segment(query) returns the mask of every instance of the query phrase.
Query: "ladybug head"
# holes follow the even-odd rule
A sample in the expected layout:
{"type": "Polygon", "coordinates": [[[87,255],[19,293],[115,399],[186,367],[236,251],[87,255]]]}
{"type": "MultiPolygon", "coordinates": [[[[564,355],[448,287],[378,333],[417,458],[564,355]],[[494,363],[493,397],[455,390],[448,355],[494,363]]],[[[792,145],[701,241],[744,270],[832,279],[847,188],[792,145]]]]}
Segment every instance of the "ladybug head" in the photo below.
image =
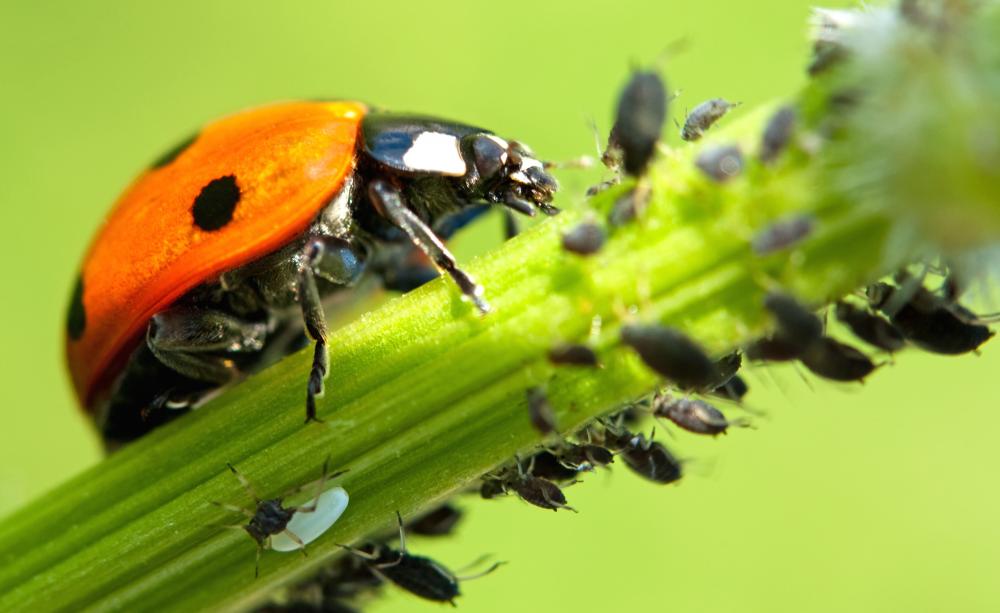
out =
{"type": "Polygon", "coordinates": [[[557,181],[545,171],[543,163],[536,159],[526,146],[515,141],[506,141],[491,134],[480,133],[465,137],[463,144],[463,152],[468,164],[468,170],[464,178],[465,186],[471,196],[502,204],[520,213],[532,216],[539,210],[548,215],[559,213],[550,203],[558,187],[557,181]]]}

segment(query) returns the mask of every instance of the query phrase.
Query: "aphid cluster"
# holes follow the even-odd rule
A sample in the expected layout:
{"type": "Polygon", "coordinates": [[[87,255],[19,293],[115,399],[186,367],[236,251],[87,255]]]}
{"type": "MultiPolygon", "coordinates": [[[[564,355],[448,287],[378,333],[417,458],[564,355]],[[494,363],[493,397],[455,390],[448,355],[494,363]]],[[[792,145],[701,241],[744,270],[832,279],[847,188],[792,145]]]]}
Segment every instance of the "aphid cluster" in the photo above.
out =
{"type": "Polygon", "coordinates": [[[358,601],[373,595],[388,583],[426,600],[454,604],[454,600],[460,595],[460,583],[491,573],[503,563],[496,562],[484,571],[472,576],[460,577],[435,560],[410,553],[406,544],[406,532],[428,536],[443,536],[451,534],[462,514],[456,509],[446,504],[417,517],[404,528],[402,517],[397,513],[399,548],[388,544],[393,538],[390,534],[356,548],[341,545],[350,555],[344,556],[322,569],[312,578],[293,587],[279,600],[256,609],[257,613],[274,612],[355,612],[358,601]]]}
{"type": "Polygon", "coordinates": [[[764,308],[772,315],[776,328],[772,335],[755,341],[746,347],[745,353],[750,359],[766,361],[784,361],[799,360],[811,371],[822,377],[838,381],[861,381],[877,367],[865,354],[850,346],[824,335],[824,326],[821,319],[792,296],[778,292],[771,292],[764,297],[764,308]]]}
{"type": "MultiPolygon", "coordinates": [[[[904,271],[895,276],[895,283],[880,282],[867,287],[865,303],[855,299],[844,299],[837,302],[832,309],[835,316],[860,340],[878,350],[891,353],[901,350],[909,343],[933,353],[956,355],[975,351],[994,334],[984,320],[958,302],[954,286],[947,282],[937,293],[925,287],[922,278],[912,277],[904,271]]],[[[771,361],[798,360],[816,375],[839,381],[861,381],[877,367],[870,358],[856,348],[825,335],[822,320],[790,296],[771,292],[765,298],[764,306],[775,319],[776,329],[772,335],[755,341],[746,347],[746,355],[752,359],[771,361]]]]}
{"type": "Polygon", "coordinates": [[[515,459],[513,465],[507,466],[494,473],[486,475],[482,478],[480,493],[482,498],[489,499],[504,495],[510,492],[516,493],[522,500],[540,508],[556,511],[560,509],[576,511],[567,504],[567,499],[558,484],[548,478],[538,476],[534,471],[533,460],[529,459],[526,468],[520,459],[515,459]]]}
{"type": "Polygon", "coordinates": [[[885,316],[890,324],[909,342],[927,351],[940,354],[957,355],[975,351],[995,334],[988,328],[988,322],[957,302],[960,293],[953,284],[947,283],[937,292],[933,292],[925,287],[921,278],[911,276],[904,271],[895,276],[895,284],[881,282],[868,287],[866,293],[871,307],[885,316]]]}

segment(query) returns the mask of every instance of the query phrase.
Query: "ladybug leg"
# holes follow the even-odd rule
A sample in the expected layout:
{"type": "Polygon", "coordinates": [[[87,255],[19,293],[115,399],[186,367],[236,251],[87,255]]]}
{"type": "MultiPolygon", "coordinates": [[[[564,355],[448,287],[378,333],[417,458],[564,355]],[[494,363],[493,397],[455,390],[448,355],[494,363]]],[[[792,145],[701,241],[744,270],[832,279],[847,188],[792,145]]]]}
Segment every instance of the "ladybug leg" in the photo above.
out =
{"type": "Polygon", "coordinates": [[[324,379],[328,371],[327,334],[327,325],[315,276],[314,267],[322,257],[321,241],[314,240],[307,242],[303,254],[303,261],[300,266],[297,290],[305,327],[309,336],[314,342],[314,351],[311,369],[307,385],[306,404],[306,424],[310,421],[321,421],[316,414],[316,397],[322,393],[324,388],[324,379]]]}
{"type": "Polygon", "coordinates": [[[176,306],[153,316],[147,329],[146,342],[149,349],[158,360],[171,369],[194,380],[224,385],[238,377],[239,371],[235,364],[226,354],[237,352],[253,352],[262,350],[267,334],[267,324],[249,322],[219,311],[183,306],[176,306]]]}
{"type": "Polygon", "coordinates": [[[510,240],[519,234],[520,230],[518,221],[511,211],[507,210],[504,210],[504,236],[505,240],[510,240]]]}
{"type": "Polygon", "coordinates": [[[368,185],[368,196],[380,214],[392,224],[405,232],[413,243],[425,252],[436,266],[451,276],[463,294],[474,303],[478,310],[484,314],[491,309],[483,297],[483,288],[470,276],[458,267],[454,257],[440,239],[415,213],[406,207],[400,191],[385,180],[375,179],[368,185]]]}

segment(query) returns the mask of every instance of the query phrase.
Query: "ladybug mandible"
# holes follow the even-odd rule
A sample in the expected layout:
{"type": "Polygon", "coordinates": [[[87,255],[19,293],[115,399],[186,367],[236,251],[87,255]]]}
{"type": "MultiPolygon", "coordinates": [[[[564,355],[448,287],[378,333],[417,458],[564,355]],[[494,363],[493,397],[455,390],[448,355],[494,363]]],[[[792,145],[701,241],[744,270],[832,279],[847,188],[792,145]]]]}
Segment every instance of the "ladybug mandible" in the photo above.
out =
{"type": "Polygon", "coordinates": [[[435,272],[409,258],[386,255],[419,248],[483,314],[489,310],[481,285],[459,268],[442,239],[490,203],[527,215],[558,212],[550,203],[558,185],[526,147],[472,126],[424,116],[376,111],[356,101],[283,103],[247,111],[209,124],[195,137],[165,155],[135,181],[118,200],[89,248],[73,292],[67,320],[67,360],[78,399],[96,421],[109,447],[136,438],[192,406],[212,392],[304,346],[303,327],[315,349],[306,395],[307,421],[316,419],[315,395],[321,393],[328,366],[323,298],[352,286],[364,272],[380,277],[388,289],[407,290],[434,276],[435,272]]]}

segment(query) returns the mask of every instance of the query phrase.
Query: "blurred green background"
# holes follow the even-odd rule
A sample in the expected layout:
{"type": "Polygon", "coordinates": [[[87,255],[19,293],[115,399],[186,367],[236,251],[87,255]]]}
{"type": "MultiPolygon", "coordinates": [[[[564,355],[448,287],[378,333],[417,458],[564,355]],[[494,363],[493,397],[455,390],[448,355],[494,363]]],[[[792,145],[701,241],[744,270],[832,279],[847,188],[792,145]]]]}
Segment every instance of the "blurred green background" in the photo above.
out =
{"type": "MultiPolygon", "coordinates": [[[[207,120],[248,106],[279,99],[340,96],[470,121],[526,141],[547,159],[569,158],[595,150],[588,117],[607,130],[616,93],[633,64],[653,58],[672,41],[686,37],[690,47],[665,65],[671,86],[683,90],[673,114],[710,96],[724,96],[750,106],[793,91],[804,81],[806,0],[611,2],[355,2],[186,2],[4,2],[0,8],[0,201],[2,208],[3,341],[0,350],[6,425],[0,432],[0,515],[99,460],[97,441],[74,405],[61,359],[64,307],[80,256],[105,210],[133,175],[169,146],[207,120]]],[[[752,405],[768,414],[756,427],[710,441],[679,434],[672,444],[689,462],[690,477],[679,487],[656,488],[623,470],[590,476],[566,492],[579,513],[547,513],[515,500],[461,500],[469,515],[455,540],[414,540],[411,548],[457,568],[487,552],[511,563],[493,575],[463,586],[462,611],[613,611],[625,608],[680,611],[991,611],[1000,606],[995,570],[1000,562],[1000,497],[994,490],[1000,417],[988,379],[1000,364],[1000,351],[991,343],[982,355],[951,359],[907,352],[862,386],[844,387],[802,378],[792,369],[750,371],[752,405]]],[[[432,610],[433,606],[393,590],[371,608],[384,612],[432,610]]],[[[464,257],[481,248],[497,230],[494,221],[458,240],[464,257]]],[[[563,206],[573,206],[592,175],[564,175],[563,206]]]]}

